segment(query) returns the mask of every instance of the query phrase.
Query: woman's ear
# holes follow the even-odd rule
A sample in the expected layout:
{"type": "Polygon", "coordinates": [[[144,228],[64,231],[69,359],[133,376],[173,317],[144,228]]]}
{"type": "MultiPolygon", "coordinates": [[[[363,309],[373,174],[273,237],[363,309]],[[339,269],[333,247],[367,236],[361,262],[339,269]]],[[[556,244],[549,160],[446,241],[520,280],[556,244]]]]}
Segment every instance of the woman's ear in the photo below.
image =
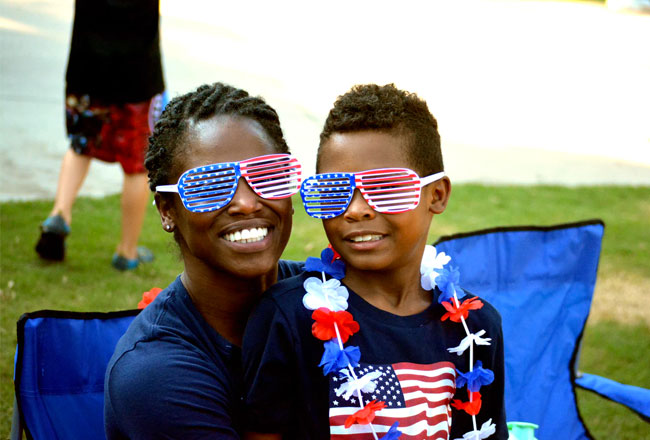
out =
{"type": "Polygon", "coordinates": [[[433,214],[442,214],[446,208],[451,192],[451,184],[450,180],[446,175],[439,180],[429,185],[430,189],[429,197],[429,211],[433,214]]]}
{"type": "Polygon", "coordinates": [[[162,196],[160,193],[155,193],[154,200],[160,216],[163,229],[168,232],[172,232],[175,228],[174,213],[174,208],[173,204],[170,199],[170,198],[162,196]]]}

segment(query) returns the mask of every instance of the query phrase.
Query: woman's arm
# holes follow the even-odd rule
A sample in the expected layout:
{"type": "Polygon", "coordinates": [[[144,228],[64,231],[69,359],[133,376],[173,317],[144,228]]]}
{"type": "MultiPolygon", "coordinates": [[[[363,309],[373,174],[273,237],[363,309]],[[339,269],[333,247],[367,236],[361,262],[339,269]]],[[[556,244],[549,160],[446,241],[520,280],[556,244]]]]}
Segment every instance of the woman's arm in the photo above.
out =
{"type": "Polygon", "coordinates": [[[112,439],[132,438],[171,439],[177,438],[190,439],[217,438],[227,440],[239,440],[240,436],[235,430],[231,416],[233,410],[228,391],[223,386],[225,374],[221,375],[215,365],[203,357],[179,344],[154,343],[141,343],[117,360],[108,373],[105,390],[105,423],[107,438],[112,439]]]}

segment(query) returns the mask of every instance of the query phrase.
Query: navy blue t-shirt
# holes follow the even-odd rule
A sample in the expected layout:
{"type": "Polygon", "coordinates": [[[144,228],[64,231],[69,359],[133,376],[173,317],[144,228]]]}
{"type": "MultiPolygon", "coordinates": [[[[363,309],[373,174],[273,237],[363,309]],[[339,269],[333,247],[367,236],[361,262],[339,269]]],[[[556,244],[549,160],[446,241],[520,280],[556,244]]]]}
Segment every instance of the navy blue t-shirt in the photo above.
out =
{"type": "MultiPolygon", "coordinates": [[[[305,308],[302,301],[305,291],[302,283],[313,274],[304,273],[273,286],[264,296],[248,322],[243,341],[243,356],[246,414],[245,429],[253,432],[282,433],[285,439],[327,439],[338,438],[335,434],[354,433],[355,426],[347,430],[343,427],[346,417],[360,408],[356,393],[346,395],[341,385],[347,380],[335,374],[325,376],[319,364],[324,351],[323,343],[312,335],[312,311],[305,308]]],[[[358,377],[371,373],[376,383],[376,389],[361,393],[365,404],[373,400],[385,402],[387,409],[379,412],[373,424],[385,431],[395,421],[400,421],[399,430],[416,438],[445,438],[450,420],[452,425],[450,439],[462,438],[463,434],[473,430],[472,419],[464,411],[450,410],[449,404],[453,398],[468,401],[467,388],[455,389],[456,368],[466,373],[469,366],[469,349],[461,356],[448,352],[447,348],[456,347],[466,335],[461,323],[440,320],[446,311],[436,300],[440,292],[436,288],[431,306],[421,313],[409,316],[398,316],[374,307],[349,288],[348,310],[361,327],[344,346],[358,346],[361,352],[360,366],[354,370],[358,377]]],[[[477,418],[478,428],[490,418],[496,425],[496,432],[490,439],[508,439],[505,415],[503,345],[500,315],[494,307],[484,301],[484,307],[470,312],[466,322],[472,333],[484,329],[492,345],[474,347],[474,359],[482,361],[483,367],[492,370],[495,376],[493,383],[480,389],[483,405],[477,418]]],[[[350,439],[372,439],[372,434],[353,434],[350,439]]]]}
{"type": "MultiPolygon", "coordinates": [[[[241,403],[242,397],[241,380],[241,349],[227,341],[208,324],[193,304],[179,277],[138,315],[118,343],[107,368],[105,384],[105,426],[107,439],[238,439],[241,432],[241,403]]],[[[282,279],[299,273],[304,263],[280,261],[278,278],[282,279]]]]}

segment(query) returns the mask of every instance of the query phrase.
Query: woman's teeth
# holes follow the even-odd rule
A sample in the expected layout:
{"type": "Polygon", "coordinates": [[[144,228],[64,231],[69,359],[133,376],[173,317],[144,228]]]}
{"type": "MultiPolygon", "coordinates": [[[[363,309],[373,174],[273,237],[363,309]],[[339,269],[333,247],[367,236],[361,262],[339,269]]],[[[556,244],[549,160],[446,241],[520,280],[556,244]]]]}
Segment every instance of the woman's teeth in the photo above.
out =
{"type": "Polygon", "coordinates": [[[382,239],[382,235],[364,235],[360,236],[356,236],[349,239],[353,242],[362,242],[373,241],[377,241],[382,239]]]}
{"type": "Polygon", "coordinates": [[[250,229],[245,229],[224,235],[224,238],[228,241],[232,242],[245,243],[250,243],[260,241],[266,237],[268,233],[268,228],[254,228],[250,229]]]}

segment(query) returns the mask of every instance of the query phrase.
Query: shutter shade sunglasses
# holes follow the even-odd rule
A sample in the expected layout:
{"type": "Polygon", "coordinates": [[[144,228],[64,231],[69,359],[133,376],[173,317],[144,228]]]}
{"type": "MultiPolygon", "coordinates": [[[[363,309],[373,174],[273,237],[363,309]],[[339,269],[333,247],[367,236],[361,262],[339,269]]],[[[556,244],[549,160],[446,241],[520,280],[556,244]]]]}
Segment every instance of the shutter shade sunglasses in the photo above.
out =
{"type": "Polygon", "coordinates": [[[230,162],[211,164],[190,169],[184,172],[175,185],[160,185],[156,187],[156,192],[173,192],[178,193],[185,208],[192,212],[211,212],[225,207],[232,199],[237,189],[239,180],[242,176],[256,194],[265,199],[281,199],[289,197],[299,191],[301,180],[301,166],[296,158],[288,154],[272,154],[252,158],[237,162],[230,162]]]}
{"type": "Polygon", "coordinates": [[[416,208],[419,204],[421,188],[444,177],[445,171],[421,178],[415,171],[405,168],[383,168],[354,173],[327,173],[311,176],[303,181],[300,192],[306,212],[314,218],[323,219],[333,218],[344,213],[351,202],[355,188],[359,190],[366,201],[376,212],[394,214],[408,211],[416,208]]]}

